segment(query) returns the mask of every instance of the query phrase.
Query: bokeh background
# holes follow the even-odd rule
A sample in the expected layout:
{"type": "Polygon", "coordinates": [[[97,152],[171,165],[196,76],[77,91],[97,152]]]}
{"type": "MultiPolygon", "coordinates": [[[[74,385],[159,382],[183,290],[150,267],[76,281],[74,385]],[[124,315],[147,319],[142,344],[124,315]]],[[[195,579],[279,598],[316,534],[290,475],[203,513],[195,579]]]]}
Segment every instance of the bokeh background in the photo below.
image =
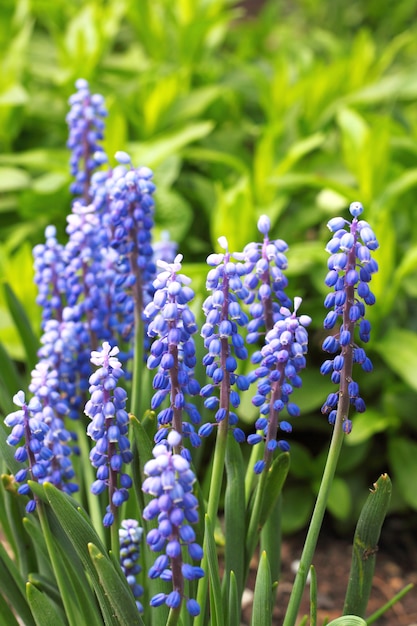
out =
{"type": "MultiPolygon", "coordinates": [[[[320,479],[331,430],[319,409],[333,385],[319,374],[325,294],[327,219],[341,214],[348,218],[347,206],[358,199],[381,244],[376,256],[381,269],[371,282],[378,302],[368,314],[374,328],[367,351],[374,363],[374,372],[358,380],[369,410],[353,417],[354,427],[346,441],[328,509],[335,529],[350,529],[371,485],[383,470],[391,474],[394,491],[390,513],[413,518],[417,509],[417,6],[415,0],[273,0],[242,2],[231,0],[2,0],[0,11],[0,275],[5,286],[0,289],[0,408],[4,414],[12,408],[8,388],[13,365],[23,377],[29,340],[19,324],[19,314],[28,316],[36,340],[41,329],[32,269],[32,247],[43,239],[44,226],[54,222],[63,241],[65,234],[65,219],[71,205],[66,123],[67,103],[77,77],[87,79],[93,92],[103,93],[109,113],[104,148],[109,155],[126,149],[134,162],[154,168],[157,190],[156,237],[166,230],[177,243],[197,292],[197,306],[204,296],[205,258],[217,245],[217,237],[227,235],[231,249],[238,250],[257,237],[256,222],[260,214],[268,213],[273,225],[272,235],[289,243],[289,296],[303,296],[303,312],[313,316],[309,362],[303,386],[294,399],[303,409],[291,435],[292,461],[291,476],[286,487],[284,529],[290,533],[306,525],[320,479]]],[[[240,415],[249,432],[256,412],[247,396],[240,415]]]]}

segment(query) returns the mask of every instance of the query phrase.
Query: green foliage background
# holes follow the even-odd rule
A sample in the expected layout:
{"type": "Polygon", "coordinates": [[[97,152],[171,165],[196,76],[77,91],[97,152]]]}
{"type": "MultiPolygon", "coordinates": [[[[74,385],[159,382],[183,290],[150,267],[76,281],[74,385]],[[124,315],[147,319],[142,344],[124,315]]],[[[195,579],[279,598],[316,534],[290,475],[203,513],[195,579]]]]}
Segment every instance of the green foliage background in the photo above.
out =
{"type": "MultiPolygon", "coordinates": [[[[415,1],[273,0],[245,5],[234,0],[54,0],[3,0],[0,16],[0,275],[18,298],[5,289],[0,295],[0,333],[2,361],[0,372],[0,406],[4,414],[11,409],[10,397],[26,374],[36,338],[25,336],[23,317],[27,315],[37,336],[40,318],[32,275],[32,246],[42,240],[45,226],[55,222],[62,237],[70,204],[66,120],[68,98],[78,77],[87,78],[93,91],[104,94],[109,112],[105,148],[110,156],[120,149],[128,150],[135,163],[153,167],[157,186],[157,234],[166,228],[183,253],[196,290],[204,293],[205,257],[216,247],[217,236],[227,235],[231,249],[239,249],[255,237],[257,216],[267,212],[273,224],[273,235],[289,242],[290,294],[304,297],[303,312],[313,315],[310,361],[303,390],[296,395],[303,411],[292,434],[292,465],[286,492],[285,529],[293,531],[306,524],[321,475],[330,429],[319,409],[332,384],[320,375],[325,265],[326,220],[345,211],[351,201],[360,200],[381,244],[377,256],[381,271],[371,282],[378,302],[369,314],[374,330],[368,349],[376,367],[359,382],[369,410],[354,418],[354,428],[346,443],[328,508],[341,527],[356,518],[366,488],[379,472],[388,470],[393,479],[393,512],[417,511],[417,376],[417,102],[417,41],[415,1]]],[[[249,396],[243,402],[242,419],[250,424],[256,415],[249,396]]]]}

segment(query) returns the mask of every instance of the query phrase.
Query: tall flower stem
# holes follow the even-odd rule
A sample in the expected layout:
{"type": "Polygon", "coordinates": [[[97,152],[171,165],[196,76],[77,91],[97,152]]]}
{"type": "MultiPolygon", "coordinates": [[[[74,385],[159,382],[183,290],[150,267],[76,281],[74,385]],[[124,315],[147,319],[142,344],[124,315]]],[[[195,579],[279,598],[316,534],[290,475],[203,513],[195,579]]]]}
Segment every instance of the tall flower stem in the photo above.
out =
{"type": "Polygon", "coordinates": [[[140,407],[143,376],[144,342],[144,324],[139,312],[136,307],[135,316],[135,327],[134,350],[133,369],[131,393],[131,405],[130,410],[133,415],[139,419],[140,417],[140,407]]]}
{"type": "Polygon", "coordinates": [[[341,393],[335,424],[323,475],[319,491],[306,538],[297,573],[290,598],[284,621],[282,626],[295,626],[296,621],[307,577],[313,558],[326,508],[331,487],[338,461],[344,437],[343,424],[343,416],[346,415],[349,408],[349,395],[342,395],[341,393]]]}

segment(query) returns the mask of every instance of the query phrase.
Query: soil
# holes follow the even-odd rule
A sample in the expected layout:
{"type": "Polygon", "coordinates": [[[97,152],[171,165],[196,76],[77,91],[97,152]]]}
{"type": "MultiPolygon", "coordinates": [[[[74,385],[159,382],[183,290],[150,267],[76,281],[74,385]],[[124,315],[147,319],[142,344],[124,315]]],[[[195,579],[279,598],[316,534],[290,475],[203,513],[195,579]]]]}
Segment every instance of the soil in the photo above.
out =
{"type": "MultiPolygon", "coordinates": [[[[410,591],[381,617],[374,622],[375,626],[417,626],[417,525],[401,519],[388,519],[385,523],[377,555],[372,591],[367,610],[367,617],[378,609],[411,582],[415,587],[410,591]]],[[[316,570],[318,586],[318,626],[342,615],[346,587],[349,578],[351,554],[351,541],[336,536],[331,532],[323,532],[317,547],[313,564],[316,570]]],[[[285,609],[289,599],[294,578],[294,568],[301,554],[304,538],[304,533],[285,539],[282,548],[282,576],[279,584],[273,626],[281,626],[285,609]]],[[[248,602],[243,626],[250,625],[251,603],[253,592],[247,589],[244,595],[244,602],[248,602]]],[[[306,588],[299,616],[309,614],[309,592],[306,588]]],[[[256,570],[255,564],[249,584],[252,588],[256,570]]]]}

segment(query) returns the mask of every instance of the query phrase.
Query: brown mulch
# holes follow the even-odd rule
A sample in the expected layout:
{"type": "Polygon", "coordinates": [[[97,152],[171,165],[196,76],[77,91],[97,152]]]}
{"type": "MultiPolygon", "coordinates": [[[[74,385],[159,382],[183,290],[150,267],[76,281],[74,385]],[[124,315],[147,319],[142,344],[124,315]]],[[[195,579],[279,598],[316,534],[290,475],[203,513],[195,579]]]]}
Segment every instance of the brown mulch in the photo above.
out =
{"type": "MultiPolygon", "coordinates": [[[[368,616],[390,600],[393,596],[411,582],[415,587],[373,624],[377,626],[417,626],[417,526],[413,524],[406,527],[402,520],[388,520],[383,531],[377,555],[373,586],[367,612],[368,616]]],[[[314,560],[318,584],[318,626],[326,619],[334,619],[342,614],[345,593],[350,570],[351,542],[346,539],[337,537],[332,533],[323,532],[318,544],[314,560]]],[[[294,578],[292,566],[296,560],[300,558],[305,534],[300,534],[284,540],[282,551],[282,575],[278,590],[273,626],[281,626],[285,609],[289,599],[294,578]]],[[[305,591],[299,617],[309,613],[308,590],[305,591]]],[[[251,591],[247,590],[246,596],[248,604],[243,625],[250,624],[250,615],[251,591]]],[[[254,571],[252,576],[249,585],[253,588],[254,571]]]]}

